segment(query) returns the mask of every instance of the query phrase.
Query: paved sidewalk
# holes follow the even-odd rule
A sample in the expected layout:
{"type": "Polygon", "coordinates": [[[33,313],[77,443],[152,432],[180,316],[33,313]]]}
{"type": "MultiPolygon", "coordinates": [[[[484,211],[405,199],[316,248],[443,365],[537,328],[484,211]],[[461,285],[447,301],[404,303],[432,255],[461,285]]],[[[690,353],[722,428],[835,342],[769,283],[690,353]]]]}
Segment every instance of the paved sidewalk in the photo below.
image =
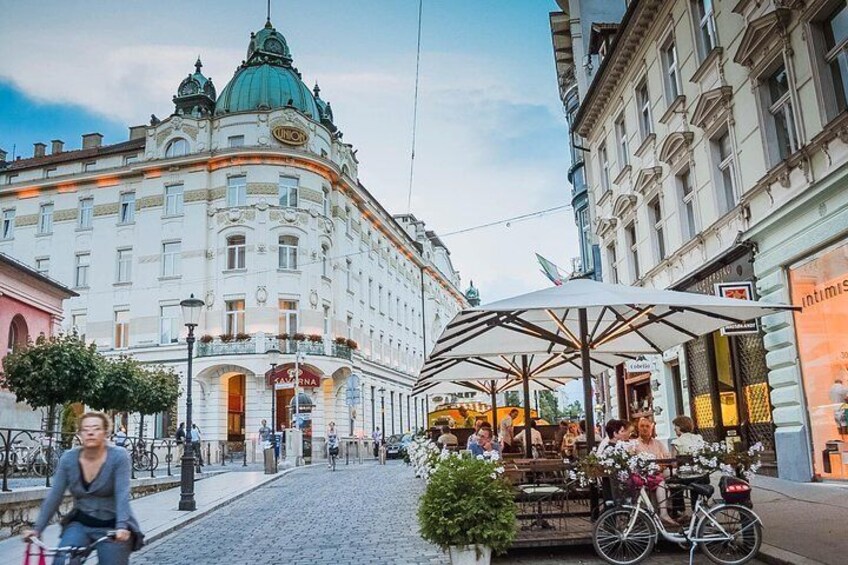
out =
{"type": "MultiPolygon", "coordinates": [[[[144,531],[148,544],[194,521],[260,487],[281,477],[295,469],[291,468],[282,469],[275,475],[265,475],[262,471],[234,469],[230,472],[219,472],[211,476],[205,476],[195,482],[195,495],[197,510],[190,512],[177,510],[180,497],[179,487],[134,500],[131,505],[144,531]]],[[[19,536],[0,542],[0,565],[20,565],[23,557],[24,547],[19,536]]],[[[58,541],[59,529],[58,525],[50,525],[42,536],[46,543],[53,544],[58,541]]],[[[96,559],[90,559],[88,563],[96,563],[96,559]]]]}
{"type": "Polygon", "coordinates": [[[845,531],[848,520],[848,485],[828,483],[798,483],[759,475],[754,482],[753,497],[754,509],[764,522],[764,545],[760,556],[769,563],[800,565],[811,565],[818,563],[833,565],[845,563],[848,558],[848,536],[845,531]]]}

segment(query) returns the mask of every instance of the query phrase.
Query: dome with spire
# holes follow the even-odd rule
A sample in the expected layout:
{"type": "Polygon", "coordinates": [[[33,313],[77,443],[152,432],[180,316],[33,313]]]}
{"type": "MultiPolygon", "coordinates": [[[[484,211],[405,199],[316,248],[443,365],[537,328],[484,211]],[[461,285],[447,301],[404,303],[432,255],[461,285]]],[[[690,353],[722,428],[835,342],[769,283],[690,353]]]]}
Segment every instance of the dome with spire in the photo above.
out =
{"type": "Polygon", "coordinates": [[[262,30],[251,34],[246,60],[238,68],[233,77],[223,90],[218,98],[215,108],[215,115],[291,107],[315,121],[322,121],[322,112],[308,87],[303,83],[300,73],[292,66],[293,58],[284,36],[275,29],[269,19],[262,30]]]}
{"type": "Polygon", "coordinates": [[[333,122],[333,116],[332,109],[329,102],[326,102],[320,98],[320,89],[316,81],[316,83],[313,89],[313,96],[320,115],[320,122],[327,127],[331,132],[335,132],[337,128],[333,122]]]}
{"type": "Polygon", "coordinates": [[[465,292],[465,295],[469,303],[473,307],[480,306],[480,298],[478,289],[474,285],[472,280],[469,287],[465,292]]]}
{"type": "Polygon", "coordinates": [[[205,115],[211,113],[214,109],[216,97],[216,91],[211,79],[204,76],[201,70],[203,65],[198,55],[195,65],[195,72],[190,74],[180,83],[177,93],[173,98],[175,105],[175,114],[180,115],[205,115]]]}

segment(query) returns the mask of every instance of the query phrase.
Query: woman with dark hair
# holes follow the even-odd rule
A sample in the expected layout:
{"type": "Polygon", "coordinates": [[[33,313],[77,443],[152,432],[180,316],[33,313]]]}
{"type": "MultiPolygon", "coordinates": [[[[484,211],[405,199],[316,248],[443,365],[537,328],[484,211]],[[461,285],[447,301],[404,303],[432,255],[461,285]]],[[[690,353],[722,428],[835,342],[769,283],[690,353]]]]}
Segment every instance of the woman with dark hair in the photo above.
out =
{"type": "Polygon", "coordinates": [[[597,452],[600,453],[607,447],[615,444],[620,441],[628,441],[630,437],[630,425],[626,421],[618,419],[610,419],[605,426],[605,437],[602,439],[597,448],[597,452]]]}

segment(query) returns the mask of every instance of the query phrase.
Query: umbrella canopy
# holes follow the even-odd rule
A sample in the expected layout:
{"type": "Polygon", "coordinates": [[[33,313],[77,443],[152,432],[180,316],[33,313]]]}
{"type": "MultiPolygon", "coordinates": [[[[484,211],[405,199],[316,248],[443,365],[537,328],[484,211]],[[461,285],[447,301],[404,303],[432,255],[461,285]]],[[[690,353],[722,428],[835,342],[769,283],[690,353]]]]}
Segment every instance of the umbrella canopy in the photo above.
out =
{"type": "MultiPolygon", "coordinates": [[[[584,377],[584,398],[587,430],[593,429],[592,394],[591,376],[603,369],[602,364],[619,358],[648,353],[661,353],[666,350],[729,325],[743,323],[762,316],[793,308],[789,306],[726,298],[708,295],[604,283],[586,279],[575,279],[558,286],[464,310],[449,323],[437,341],[419,379],[452,378],[450,359],[473,364],[482,359],[509,361],[513,373],[521,373],[526,404],[529,397],[529,380],[551,374],[533,367],[533,360],[540,354],[548,356],[542,365],[566,371],[570,365],[553,359],[572,356],[575,362],[579,356],[580,376],[584,377]]],[[[525,442],[526,453],[530,456],[530,434],[528,426],[525,442]]],[[[594,434],[587,433],[587,448],[593,448],[594,434]]],[[[496,373],[504,368],[485,366],[479,369],[496,373]]]]}
{"type": "Polygon", "coordinates": [[[611,284],[585,279],[575,279],[558,286],[464,310],[449,323],[433,349],[430,357],[460,357],[549,352],[555,350],[579,350],[586,342],[591,351],[625,354],[659,353],[728,325],[744,323],[761,316],[792,308],[784,305],[768,304],[701,294],[611,284]],[[581,340],[580,313],[585,312],[587,324],[586,338],[581,340]]]}

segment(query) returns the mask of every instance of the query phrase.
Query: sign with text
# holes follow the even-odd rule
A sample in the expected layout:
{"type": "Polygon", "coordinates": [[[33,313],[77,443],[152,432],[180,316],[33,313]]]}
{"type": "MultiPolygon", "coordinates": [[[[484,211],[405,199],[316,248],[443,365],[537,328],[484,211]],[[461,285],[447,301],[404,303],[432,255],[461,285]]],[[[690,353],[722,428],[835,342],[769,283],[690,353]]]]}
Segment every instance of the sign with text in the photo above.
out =
{"type": "Polygon", "coordinates": [[[308,368],[302,365],[297,369],[297,374],[293,364],[286,364],[275,368],[266,372],[265,377],[269,387],[272,383],[277,388],[294,388],[296,373],[298,377],[297,382],[298,386],[302,388],[312,388],[320,386],[321,376],[308,368]]]}
{"type": "MultiPolygon", "coordinates": [[[[715,291],[716,295],[725,298],[747,300],[754,300],[754,292],[753,283],[749,281],[739,282],[715,283],[715,291]]],[[[753,321],[739,324],[730,325],[721,329],[721,335],[735,335],[757,333],[759,330],[758,319],[753,321]]]]}
{"type": "Polygon", "coordinates": [[[308,140],[308,134],[300,128],[288,125],[273,126],[272,135],[280,142],[288,145],[297,146],[304,145],[308,140]]]}
{"type": "Polygon", "coordinates": [[[652,360],[644,359],[638,359],[636,360],[630,360],[625,363],[625,367],[628,373],[639,373],[652,372],[654,369],[654,363],[652,360]]]}

